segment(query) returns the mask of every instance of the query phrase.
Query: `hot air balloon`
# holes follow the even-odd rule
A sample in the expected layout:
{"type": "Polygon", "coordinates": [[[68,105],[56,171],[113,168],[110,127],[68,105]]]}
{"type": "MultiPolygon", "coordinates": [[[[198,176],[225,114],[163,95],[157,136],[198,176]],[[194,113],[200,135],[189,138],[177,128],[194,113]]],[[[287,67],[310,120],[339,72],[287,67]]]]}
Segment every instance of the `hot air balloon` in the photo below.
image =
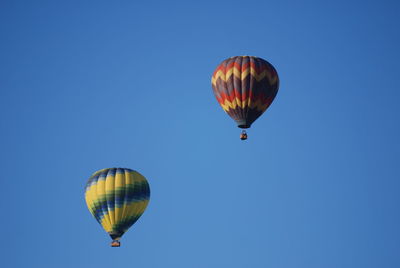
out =
{"type": "MultiPolygon", "coordinates": [[[[223,109],[237,124],[239,128],[246,129],[251,127],[252,123],[266,111],[274,99],[278,91],[279,85],[279,79],[276,70],[270,63],[263,59],[252,56],[236,56],[225,60],[216,68],[211,79],[213,91],[217,100],[223,109]]],[[[247,140],[247,135],[246,130],[243,130],[240,136],[241,140],[247,140]]]]}
{"type": "Polygon", "coordinates": [[[112,247],[120,247],[119,241],[121,237],[139,218],[145,210],[148,204],[150,196],[150,189],[147,180],[139,172],[125,168],[110,168],[97,171],[90,177],[86,185],[85,194],[85,198],[88,208],[91,213],[113,240],[111,244],[112,247]]]}

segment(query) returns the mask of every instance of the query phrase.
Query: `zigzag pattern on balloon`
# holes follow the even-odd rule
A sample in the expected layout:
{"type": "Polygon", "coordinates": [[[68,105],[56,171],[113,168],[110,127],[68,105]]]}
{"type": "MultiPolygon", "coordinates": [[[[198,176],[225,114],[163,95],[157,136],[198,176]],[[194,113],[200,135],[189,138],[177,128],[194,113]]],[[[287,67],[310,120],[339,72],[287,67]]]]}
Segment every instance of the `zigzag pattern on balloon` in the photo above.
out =
{"type": "Polygon", "coordinates": [[[263,112],[269,107],[272,102],[272,98],[266,99],[257,99],[252,101],[250,97],[244,100],[240,100],[242,99],[236,97],[233,101],[229,101],[228,99],[223,100],[225,101],[220,101],[218,100],[220,104],[224,111],[228,112],[231,109],[235,109],[239,107],[243,109],[247,108],[251,109],[255,109],[259,111],[263,112]]]}
{"type": "Polygon", "coordinates": [[[225,60],[216,68],[211,79],[212,87],[217,100],[225,112],[227,112],[237,123],[239,127],[245,128],[249,128],[252,123],[270,106],[277,93],[279,85],[279,79],[276,71],[272,65],[266,61],[260,58],[249,56],[236,56],[225,60]]]}
{"type": "Polygon", "coordinates": [[[219,91],[214,90],[215,95],[220,105],[226,110],[226,106],[236,108],[237,105],[243,108],[247,108],[248,107],[253,108],[257,106],[261,109],[265,105],[273,101],[276,94],[276,90],[264,90],[264,88],[259,86],[257,87],[254,86],[252,91],[245,88],[241,88],[240,90],[230,87],[230,91],[225,88],[220,86],[219,91]]]}
{"type": "Polygon", "coordinates": [[[224,98],[233,99],[234,97],[238,97],[242,99],[246,99],[249,97],[256,98],[261,97],[267,97],[275,93],[276,86],[272,85],[268,86],[269,82],[266,78],[257,83],[251,75],[245,79],[241,80],[235,77],[231,79],[226,82],[220,79],[216,83],[216,85],[212,85],[213,91],[217,98],[224,98]]]}
{"type": "Polygon", "coordinates": [[[250,67],[243,70],[238,68],[237,68],[235,64],[232,68],[226,69],[222,67],[217,70],[212,77],[212,85],[216,86],[218,79],[219,79],[225,82],[226,82],[230,79],[232,75],[236,78],[241,80],[245,80],[249,74],[258,82],[265,78],[269,78],[268,79],[271,84],[276,84],[278,80],[277,76],[271,72],[271,70],[266,69],[259,73],[254,68],[250,67]]]}

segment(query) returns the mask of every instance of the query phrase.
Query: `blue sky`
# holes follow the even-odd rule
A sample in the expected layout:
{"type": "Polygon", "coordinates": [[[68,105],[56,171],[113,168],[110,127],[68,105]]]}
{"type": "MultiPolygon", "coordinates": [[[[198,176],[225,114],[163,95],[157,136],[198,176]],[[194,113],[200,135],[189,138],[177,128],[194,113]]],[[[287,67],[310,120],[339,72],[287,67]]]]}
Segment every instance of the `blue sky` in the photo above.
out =
{"type": "Polygon", "coordinates": [[[272,267],[277,268],[312,267],[400,267],[400,220],[399,115],[400,5],[394,1],[178,1],[0,1],[0,125],[1,201],[2,215],[0,226],[3,233],[0,254],[4,267],[202,267],[272,267]],[[213,70],[224,59],[236,55],[252,55],[262,57],[275,65],[281,80],[280,92],[269,110],[252,125],[247,142],[239,141],[240,131],[219,106],[213,95],[210,82],[213,70]],[[123,236],[121,249],[109,248],[109,238],[87,210],[84,200],[84,186],[88,177],[96,170],[109,167],[125,167],[137,170],[147,177],[152,191],[150,205],[140,220],[123,236]]]}

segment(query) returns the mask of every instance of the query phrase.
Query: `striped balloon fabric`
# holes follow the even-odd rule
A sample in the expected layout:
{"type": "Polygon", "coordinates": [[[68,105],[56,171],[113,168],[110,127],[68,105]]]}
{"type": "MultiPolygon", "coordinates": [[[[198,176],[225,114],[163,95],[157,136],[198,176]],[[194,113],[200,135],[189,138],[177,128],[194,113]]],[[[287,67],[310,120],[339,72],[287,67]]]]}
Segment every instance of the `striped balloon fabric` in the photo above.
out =
{"type": "Polygon", "coordinates": [[[130,169],[122,168],[110,168],[97,171],[90,177],[87,183],[85,193],[85,197],[88,208],[91,213],[113,240],[119,240],[122,235],[136,222],[143,213],[148,204],[150,196],[150,189],[147,180],[138,172],[130,169]]]}
{"type": "Polygon", "coordinates": [[[275,68],[265,60],[257,57],[249,56],[236,56],[223,61],[215,70],[212,77],[212,87],[217,100],[227,114],[236,121],[239,128],[249,128],[254,121],[268,108],[274,99],[278,91],[279,85],[279,79],[275,68]]]}

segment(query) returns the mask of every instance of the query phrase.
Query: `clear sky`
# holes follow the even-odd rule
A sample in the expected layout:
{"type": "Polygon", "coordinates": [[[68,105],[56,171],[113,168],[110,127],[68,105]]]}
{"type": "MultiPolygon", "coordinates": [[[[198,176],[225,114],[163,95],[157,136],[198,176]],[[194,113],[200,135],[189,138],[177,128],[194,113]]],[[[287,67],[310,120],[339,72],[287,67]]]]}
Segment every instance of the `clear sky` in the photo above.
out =
{"type": "Polygon", "coordinates": [[[1,220],[2,240],[0,248],[1,267],[46,267],[237,268],[315,268],[400,268],[400,142],[399,73],[400,51],[400,7],[398,1],[114,1],[13,1],[1,0],[0,5],[0,110],[1,220]],[[280,91],[270,109],[254,123],[245,142],[239,140],[240,130],[219,106],[213,95],[210,81],[213,70],[223,60],[234,55],[252,55],[262,57],[275,65],[281,80],[280,91]],[[143,217],[122,237],[122,248],[110,248],[108,236],[87,210],[84,198],[84,186],[89,176],[96,170],[109,167],[125,167],[137,170],[147,177],[152,191],[150,204],[143,217]]]}

